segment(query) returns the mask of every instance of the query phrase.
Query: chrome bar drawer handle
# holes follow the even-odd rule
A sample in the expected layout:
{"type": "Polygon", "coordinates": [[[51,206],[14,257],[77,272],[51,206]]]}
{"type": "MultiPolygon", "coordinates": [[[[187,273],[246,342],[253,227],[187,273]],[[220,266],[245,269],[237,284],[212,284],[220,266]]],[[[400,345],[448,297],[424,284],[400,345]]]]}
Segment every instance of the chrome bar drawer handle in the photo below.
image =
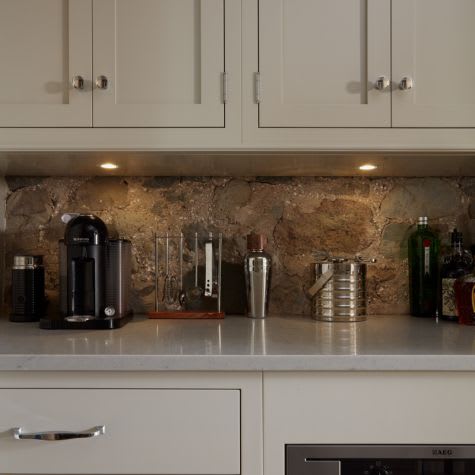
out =
{"type": "Polygon", "coordinates": [[[55,441],[96,437],[105,434],[105,425],[100,426],[96,426],[88,430],[77,432],[58,432],[54,431],[30,433],[23,433],[22,428],[13,428],[13,437],[18,440],[28,440],[55,441]]]}

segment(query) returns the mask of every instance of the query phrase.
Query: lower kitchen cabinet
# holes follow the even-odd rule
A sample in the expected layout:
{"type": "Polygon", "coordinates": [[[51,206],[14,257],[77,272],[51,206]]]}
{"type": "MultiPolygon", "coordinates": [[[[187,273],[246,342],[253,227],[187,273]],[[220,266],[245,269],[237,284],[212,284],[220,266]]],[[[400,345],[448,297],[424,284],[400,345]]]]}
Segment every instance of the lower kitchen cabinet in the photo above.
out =
{"type": "Polygon", "coordinates": [[[260,375],[181,374],[155,374],[104,375],[99,381],[96,375],[68,375],[54,374],[41,378],[34,374],[0,377],[0,469],[2,473],[19,474],[101,474],[234,475],[244,474],[257,475],[262,473],[261,382],[260,375]]]}
{"type": "Polygon", "coordinates": [[[471,395],[475,393],[475,379],[471,373],[449,372],[367,372],[345,373],[320,372],[284,373],[264,373],[264,449],[265,475],[285,474],[285,444],[425,444],[438,445],[475,444],[475,416],[472,409],[471,395]]]}
{"type": "Polygon", "coordinates": [[[287,444],[324,445],[368,444],[373,445],[442,445],[475,444],[475,416],[472,410],[471,395],[475,393],[475,379],[471,372],[383,372],[150,372],[87,372],[67,373],[59,372],[0,372],[0,471],[12,474],[110,474],[203,475],[285,475],[285,449],[287,444]],[[47,431],[90,432],[91,437],[49,441],[14,438],[47,431]]]}
{"type": "Polygon", "coordinates": [[[0,441],[0,456],[5,473],[35,473],[56,474],[77,473],[86,474],[101,473],[200,474],[240,474],[240,409],[239,390],[134,389],[2,389],[0,393],[0,404],[4,413],[1,419],[0,431],[5,432],[14,427],[21,427],[22,434],[18,437],[41,437],[42,431],[78,431],[74,439],[58,441],[19,440],[9,437],[0,441]],[[104,426],[104,434],[97,428],[95,436],[82,438],[79,432],[104,426]]]}

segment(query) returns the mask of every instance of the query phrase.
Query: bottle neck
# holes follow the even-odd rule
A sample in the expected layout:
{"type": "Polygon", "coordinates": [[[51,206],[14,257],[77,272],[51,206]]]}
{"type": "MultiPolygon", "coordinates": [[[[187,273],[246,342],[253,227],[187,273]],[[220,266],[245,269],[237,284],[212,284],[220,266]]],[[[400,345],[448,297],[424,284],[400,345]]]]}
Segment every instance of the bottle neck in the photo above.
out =
{"type": "Polygon", "coordinates": [[[457,254],[461,255],[463,253],[463,249],[462,242],[458,241],[452,243],[452,250],[453,254],[457,254]]]}
{"type": "Polygon", "coordinates": [[[418,230],[424,230],[428,229],[428,224],[418,224],[417,227],[418,230]]]}

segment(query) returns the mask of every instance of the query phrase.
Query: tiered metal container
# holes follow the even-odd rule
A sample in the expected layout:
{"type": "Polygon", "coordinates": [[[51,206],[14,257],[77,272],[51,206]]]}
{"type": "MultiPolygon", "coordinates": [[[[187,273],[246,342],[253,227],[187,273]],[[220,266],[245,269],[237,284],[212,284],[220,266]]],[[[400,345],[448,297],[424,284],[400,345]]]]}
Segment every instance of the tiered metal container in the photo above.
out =
{"type": "Polygon", "coordinates": [[[333,258],[328,258],[315,264],[316,280],[322,279],[322,281],[328,280],[316,294],[313,300],[314,312],[314,319],[324,321],[338,321],[347,322],[362,321],[366,319],[366,277],[367,263],[358,258],[353,259],[333,258]]]}

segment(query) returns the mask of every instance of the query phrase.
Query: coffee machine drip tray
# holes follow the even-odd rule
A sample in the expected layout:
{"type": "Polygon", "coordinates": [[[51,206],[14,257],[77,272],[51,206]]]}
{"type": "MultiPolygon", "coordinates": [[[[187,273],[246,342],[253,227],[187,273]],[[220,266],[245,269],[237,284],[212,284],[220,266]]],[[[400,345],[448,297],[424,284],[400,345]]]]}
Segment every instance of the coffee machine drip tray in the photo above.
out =
{"type": "Polygon", "coordinates": [[[41,329],[52,330],[76,330],[74,329],[83,330],[108,330],[120,328],[122,327],[132,319],[133,313],[132,312],[120,317],[115,317],[97,318],[89,316],[74,316],[65,318],[58,316],[57,318],[51,317],[41,319],[39,325],[41,329]]]}

